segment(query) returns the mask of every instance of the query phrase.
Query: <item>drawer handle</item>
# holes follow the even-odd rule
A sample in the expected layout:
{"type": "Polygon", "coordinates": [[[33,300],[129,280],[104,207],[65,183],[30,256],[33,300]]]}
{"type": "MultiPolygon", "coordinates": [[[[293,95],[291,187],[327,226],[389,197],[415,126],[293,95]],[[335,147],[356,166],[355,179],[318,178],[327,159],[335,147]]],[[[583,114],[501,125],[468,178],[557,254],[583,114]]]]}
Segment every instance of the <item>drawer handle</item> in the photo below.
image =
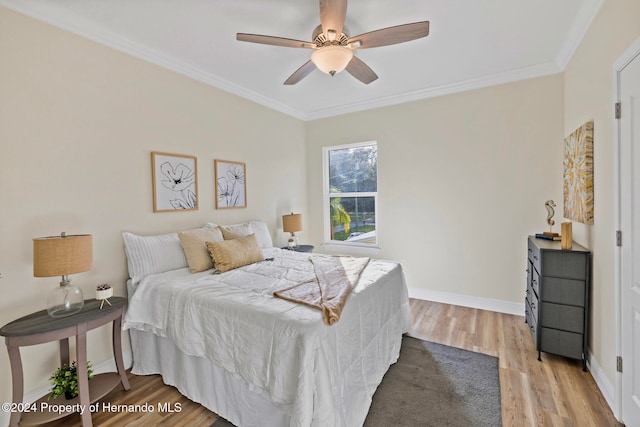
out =
{"type": "Polygon", "coordinates": [[[530,303],[533,310],[534,309],[536,308],[536,304],[533,302],[530,303]]]}
{"type": "Polygon", "coordinates": [[[535,255],[532,257],[536,260],[538,260],[538,257],[535,255]]]}

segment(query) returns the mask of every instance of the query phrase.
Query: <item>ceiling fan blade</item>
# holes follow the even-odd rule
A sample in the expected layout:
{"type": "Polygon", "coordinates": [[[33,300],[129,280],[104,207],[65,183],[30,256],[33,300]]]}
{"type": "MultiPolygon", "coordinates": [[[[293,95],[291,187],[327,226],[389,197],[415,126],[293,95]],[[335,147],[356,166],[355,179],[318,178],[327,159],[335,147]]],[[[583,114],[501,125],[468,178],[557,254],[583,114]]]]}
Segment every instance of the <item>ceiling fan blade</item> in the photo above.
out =
{"type": "Polygon", "coordinates": [[[237,33],[236,39],[240,41],[255,43],[278,46],[300,48],[317,48],[317,45],[315,43],[304,41],[273,36],[262,35],[242,33],[237,33]]]}
{"type": "Polygon", "coordinates": [[[360,49],[377,47],[391,45],[409,41],[420,38],[425,37],[429,34],[429,21],[423,21],[419,22],[411,23],[381,29],[366,33],[351,38],[346,42],[350,44],[352,49],[360,49]]]}
{"type": "Polygon", "coordinates": [[[354,55],[348,64],[347,63],[346,71],[359,80],[364,84],[368,84],[379,78],[374,71],[367,65],[361,60],[354,55]]]}
{"type": "Polygon", "coordinates": [[[335,31],[335,35],[338,36],[342,33],[347,11],[347,0],[320,0],[320,19],[323,31],[326,37],[331,41],[330,30],[335,31]]]}
{"type": "Polygon", "coordinates": [[[299,82],[314,70],[316,69],[315,64],[310,60],[304,64],[291,75],[283,84],[286,85],[293,85],[299,82]]]}

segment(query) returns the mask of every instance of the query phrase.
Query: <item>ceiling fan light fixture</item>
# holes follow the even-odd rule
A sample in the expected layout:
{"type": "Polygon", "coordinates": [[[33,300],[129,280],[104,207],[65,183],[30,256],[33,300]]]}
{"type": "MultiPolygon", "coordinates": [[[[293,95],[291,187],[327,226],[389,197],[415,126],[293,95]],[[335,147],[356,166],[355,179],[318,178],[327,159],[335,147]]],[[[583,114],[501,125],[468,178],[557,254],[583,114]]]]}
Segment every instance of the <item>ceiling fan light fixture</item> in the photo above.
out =
{"type": "Polygon", "coordinates": [[[319,70],[327,74],[334,75],[344,70],[353,57],[353,52],[344,46],[332,45],[320,48],[314,51],[311,56],[311,60],[319,70]]]}

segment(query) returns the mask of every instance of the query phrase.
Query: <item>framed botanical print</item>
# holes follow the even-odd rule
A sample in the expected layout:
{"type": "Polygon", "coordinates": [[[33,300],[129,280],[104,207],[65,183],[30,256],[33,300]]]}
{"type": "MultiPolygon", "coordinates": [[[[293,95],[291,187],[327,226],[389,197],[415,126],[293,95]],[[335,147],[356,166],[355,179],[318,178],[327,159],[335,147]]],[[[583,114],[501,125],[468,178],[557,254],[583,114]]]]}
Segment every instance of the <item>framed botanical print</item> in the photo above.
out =
{"type": "Polygon", "coordinates": [[[215,203],[216,209],[237,208],[244,208],[247,206],[246,195],[246,163],[222,160],[214,160],[216,201],[215,203]]]}
{"type": "Polygon", "coordinates": [[[184,210],[198,210],[198,202],[197,163],[196,156],[173,154],[158,152],[151,152],[152,164],[153,202],[153,212],[166,212],[184,210]]]}

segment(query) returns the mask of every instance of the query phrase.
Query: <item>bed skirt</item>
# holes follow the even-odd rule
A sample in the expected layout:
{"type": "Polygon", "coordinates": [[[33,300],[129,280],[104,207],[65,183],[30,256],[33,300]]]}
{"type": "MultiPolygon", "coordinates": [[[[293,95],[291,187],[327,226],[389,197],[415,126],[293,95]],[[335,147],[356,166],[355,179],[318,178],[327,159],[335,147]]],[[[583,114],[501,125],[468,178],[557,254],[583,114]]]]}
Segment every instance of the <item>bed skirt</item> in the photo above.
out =
{"type": "Polygon", "coordinates": [[[138,375],[161,374],[164,383],[175,387],[185,396],[191,400],[200,404],[238,426],[247,427],[290,426],[290,416],[277,407],[266,397],[260,394],[260,390],[251,390],[248,385],[224,369],[217,366],[206,358],[187,355],[178,349],[170,340],[151,333],[133,329],[129,331],[132,343],[134,363],[132,373],[138,375]]]}

